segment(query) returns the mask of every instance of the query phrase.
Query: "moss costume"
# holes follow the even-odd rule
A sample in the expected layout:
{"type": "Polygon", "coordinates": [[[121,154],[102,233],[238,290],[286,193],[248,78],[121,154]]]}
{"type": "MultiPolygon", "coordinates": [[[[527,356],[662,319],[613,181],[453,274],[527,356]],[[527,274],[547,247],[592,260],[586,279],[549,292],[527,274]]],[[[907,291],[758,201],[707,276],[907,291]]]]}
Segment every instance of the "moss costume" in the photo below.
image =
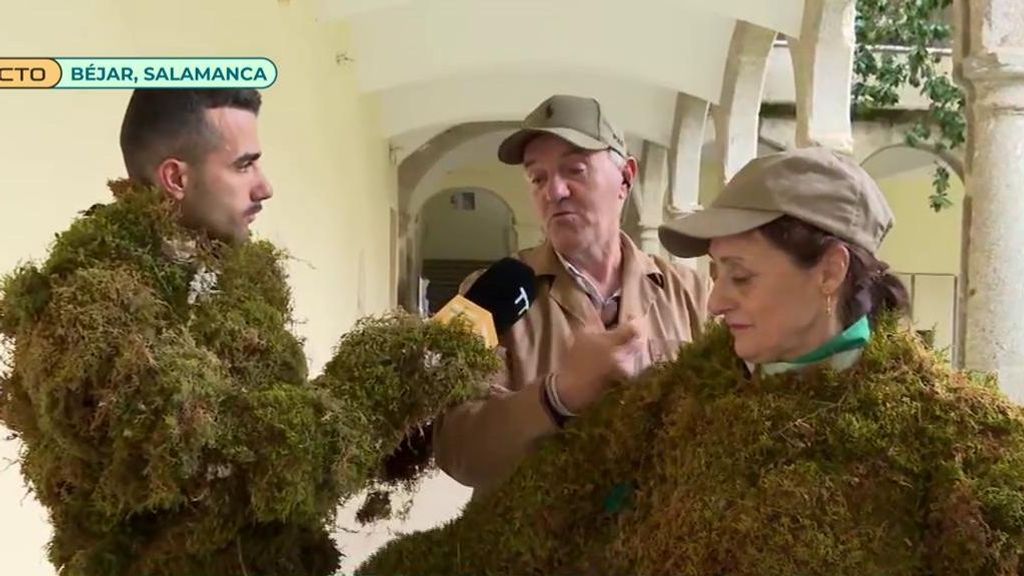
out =
{"type": "Polygon", "coordinates": [[[682,351],[678,359],[643,376],[641,381],[617,388],[561,435],[551,438],[495,492],[469,503],[461,518],[435,530],[410,535],[391,542],[358,570],[363,575],[635,574],[646,575],[784,575],[1019,574],[1024,568],[1024,417],[989,381],[953,371],[912,337],[886,324],[878,328],[857,362],[844,371],[820,368],[751,377],[733,352],[730,334],[719,326],[682,351]]]}
{"type": "Polygon", "coordinates": [[[400,314],[365,320],[344,338],[321,376],[310,382],[301,344],[290,332],[291,306],[279,251],[264,241],[227,246],[180,227],[169,204],[155,190],[135,188],[123,181],[111,183],[116,201],[93,207],[57,239],[45,264],[24,266],[5,279],[0,304],[0,331],[11,354],[0,380],[1,419],[22,441],[22,472],[48,511],[55,531],[48,554],[64,575],[327,575],[337,569],[339,556],[327,532],[337,506],[357,491],[380,482],[381,463],[408,430],[431,415],[476,395],[474,385],[498,367],[495,357],[467,330],[428,323],[400,314]]]}

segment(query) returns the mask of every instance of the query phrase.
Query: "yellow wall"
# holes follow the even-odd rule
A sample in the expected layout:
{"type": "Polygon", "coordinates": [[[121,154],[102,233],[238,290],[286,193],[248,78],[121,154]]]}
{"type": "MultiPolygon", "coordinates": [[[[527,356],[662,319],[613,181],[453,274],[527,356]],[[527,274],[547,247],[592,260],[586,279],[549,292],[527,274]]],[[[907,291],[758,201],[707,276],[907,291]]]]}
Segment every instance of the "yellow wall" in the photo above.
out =
{"type": "Polygon", "coordinates": [[[907,273],[959,274],[963,197],[964,193],[962,184],[954,175],[951,179],[950,196],[955,205],[936,214],[929,206],[928,198],[932,191],[932,167],[922,169],[879,180],[878,184],[884,193],[895,215],[896,224],[882,246],[880,255],[894,270],[907,273]]]}
{"type": "MultiPolygon", "coordinates": [[[[289,268],[300,335],[306,338],[311,368],[315,374],[329,357],[333,344],[360,314],[377,312],[391,305],[389,238],[390,211],[396,204],[396,176],[379,129],[375,102],[357,95],[353,68],[336,65],[335,54],[347,48],[350,36],[344,26],[316,22],[316,0],[180,0],[176,2],[97,0],[85,1],[4,2],[0,54],[10,56],[265,56],[274,60],[280,73],[276,85],[265,91],[260,130],[265,153],[265,169],[277,192],[256,223],[256,233],[288,249],[295,258],[289,268]]],[[[128,91],[95,91],[0,91],[0,272],[7,272],[21,260],[44,257],[53,234],[66,228],[78,211],[108,199],[104,181],[124,174],[118,146],[118,132],[128,91]]],[[[5,529],[0,551],[0,572],[25,576],[53,575],[42,548],[50,535],[42,509],[27,494],[17,467],[0,466],[0,518],[5,529]]],[[[0,442],[0,462],[16,456],[17,442],[0,442]]]]}
{"type": "Polygon", "coordinates": [[[956,276],[960,274],[963,205],[964,191],[962,183],[955,175],[951,178],[950,198],[955,203],[952,207],[937,213],[929,208],[928,198],[932,191],[933,167],[924,168],[895,175],[878,181],[895,215],[896,224],[880,250],[880,257],[900,274],[912,296],[912,317],[916,328],[920,330],[935,330],[935,348],[952,353],[955,332],[956,276]]]}

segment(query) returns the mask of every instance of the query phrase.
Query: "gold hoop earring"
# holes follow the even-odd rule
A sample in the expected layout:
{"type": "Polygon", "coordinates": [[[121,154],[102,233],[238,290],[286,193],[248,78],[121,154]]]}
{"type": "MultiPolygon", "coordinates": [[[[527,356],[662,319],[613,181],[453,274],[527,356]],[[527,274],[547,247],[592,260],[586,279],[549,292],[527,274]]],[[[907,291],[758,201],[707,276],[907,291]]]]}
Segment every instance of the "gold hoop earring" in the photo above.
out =
{"type": "Polygon", "coordinates": [[[832,295],[830,294],[826,296],[826,312],[829,317],[833,316],[834,310],[833,311],[832,295]]]}

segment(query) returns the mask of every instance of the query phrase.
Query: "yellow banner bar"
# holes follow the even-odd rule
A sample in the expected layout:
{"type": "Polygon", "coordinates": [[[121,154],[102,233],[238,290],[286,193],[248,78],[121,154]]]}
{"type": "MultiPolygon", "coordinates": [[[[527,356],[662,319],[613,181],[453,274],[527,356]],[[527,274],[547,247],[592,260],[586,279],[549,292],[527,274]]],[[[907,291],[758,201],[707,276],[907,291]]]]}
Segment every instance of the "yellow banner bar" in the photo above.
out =
{"type": "Polygon", "coordinates": [[[0,58],[0,89],[17,88],[32,88],[39,89],[52,88],[60,82],[62,75],[62,69],[55,59],[32,58],[8,59],[0,58]]]}

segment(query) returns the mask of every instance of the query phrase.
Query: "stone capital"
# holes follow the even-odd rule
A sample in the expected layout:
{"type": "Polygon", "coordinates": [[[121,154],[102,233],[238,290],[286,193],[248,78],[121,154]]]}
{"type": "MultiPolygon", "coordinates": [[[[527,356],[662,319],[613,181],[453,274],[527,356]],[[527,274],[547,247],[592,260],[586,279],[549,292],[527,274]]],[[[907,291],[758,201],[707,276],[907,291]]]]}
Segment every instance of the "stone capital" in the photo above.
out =
{"type": "Polygon", "coordinates": [[[1012,49],[999,49],[984,53],[969,54],[963,59],[961,70],[962,78],[972,89],[976,107],[1014,112],[1024,111],[1024,48],[1014,48],[1012,49]]]}
{"type": "Polygon", "coordinates": [[[964,57],[962,72],[965,79],[974,82],[1024,82],[1024,47],[1015,47],[1011,48],[999,48],[989,51],[969,54],[964,57]]]}
{"type": "Polygon", "coordinates": [[[694,203],[687,205],[680,206],[672,205],[667,205],[665,208],[665,214],[668,219],[675,219],[699,210],[702,208],[699,204],[694,203]]]}

